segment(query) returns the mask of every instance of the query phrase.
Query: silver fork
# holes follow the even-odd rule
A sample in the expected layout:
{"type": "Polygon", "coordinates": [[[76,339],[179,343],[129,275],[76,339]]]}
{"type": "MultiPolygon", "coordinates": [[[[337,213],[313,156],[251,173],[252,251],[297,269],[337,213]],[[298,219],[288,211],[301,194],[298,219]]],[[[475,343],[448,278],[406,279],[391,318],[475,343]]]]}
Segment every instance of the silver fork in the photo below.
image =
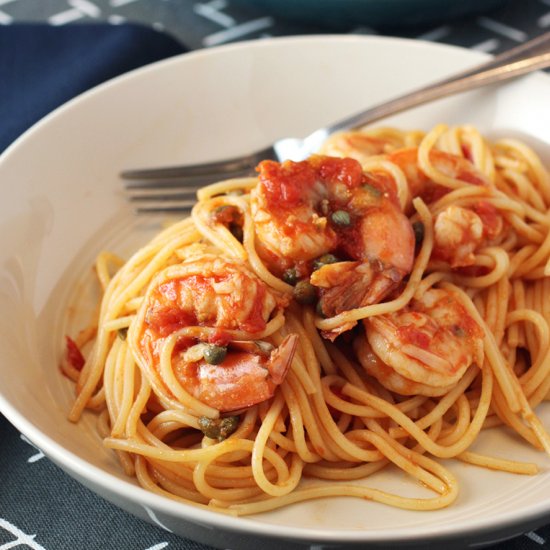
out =
{"type": "Polygon", "coordinates": [[[318,129],[302,139],[286,138],[278,140],[270,146],[240,157],[198,164],[153,168],[125,170],[120,175],[124,182],[128,197],[135,204],[137,212],[178,212],[190,210],[196,200],[196,191],[203,185],[220,180],[251,175],[255,166],[263,159],[286,160],[303,160],[316,151],[330,134],[340,130],[357,128],[389,116],[443,97],[510,79],[538,69],[550,68],[550,31],[507,51],[478,66],[355,114],[326,127],[318,129]]]}

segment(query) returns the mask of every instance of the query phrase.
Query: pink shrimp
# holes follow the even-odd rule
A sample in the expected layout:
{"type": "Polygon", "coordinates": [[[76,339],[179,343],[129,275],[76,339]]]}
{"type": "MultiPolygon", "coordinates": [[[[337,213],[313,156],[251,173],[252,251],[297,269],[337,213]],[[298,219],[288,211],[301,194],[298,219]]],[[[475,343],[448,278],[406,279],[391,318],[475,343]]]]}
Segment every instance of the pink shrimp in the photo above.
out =
{"type": "Polygon", "coordinates": [[[383,386],[399,394],[437,396],[448,392],[460,379],[471,364],[475,362],[481,367],[483,360],[483,331],[454,294],[447,290],[431,288],[419,299],[414,299],[404,308],[395,312],[369,318],[364,321],[366,339],[361,335],[354,344],[359,360],[368,373],[375,377],[383,386]]]}
{"type": "Polygon", "coordinates": [[[145,308],[143,329],[139,337],[139,347],[143,358],[152,363],[155,369],[159,368],[160,354],[167,337],[183,329],[195,329],[179,338],[172,354],[172,365],[176,379],[186,391],[202,402],[221,411],[232,411],[252,406],[272,397],[276,387],[283,382],[297,347],[298,335],[288,335],[278,348],[254,337],[264,330],[273,313],[286,307],[288,300],[272,291],[256,276],[239,262],[206,255],[167,268],[151,284],[142,307],[145,308]]]}
{"type": "MultiPolygon", "coordinates": [[[[384,178],[363,172],[360,164],[355,159],[314,156],[306,161],[278,163],[264,160],[259,166],[259,183],[251,194],[251,206],[256,228],[257,247],[262,258],[276,274],[283,275],[290,269],[302,280],[308,281],[318,289],[318,310],[325,316],[332,316],[344,311],[382,301],[411,270],[414,257],[414,234],[408,218],[401,212],[394,187],[384,178]]],[[[332,338],[351,327],[347,326],[325,335],[332,338]]]]}

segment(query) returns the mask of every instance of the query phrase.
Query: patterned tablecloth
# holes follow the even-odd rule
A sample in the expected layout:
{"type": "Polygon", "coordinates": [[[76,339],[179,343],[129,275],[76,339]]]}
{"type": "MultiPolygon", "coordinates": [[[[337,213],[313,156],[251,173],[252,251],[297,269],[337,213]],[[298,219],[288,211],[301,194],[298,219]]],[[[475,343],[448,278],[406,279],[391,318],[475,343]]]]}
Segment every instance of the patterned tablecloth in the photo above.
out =
{"type": "MultiPolygon", "coordinates": [[[[118,549],[122,550],[199,549],[206,550],[206,546],[178,537],[156,525],[150,525],[129,515],[99,498],[62,472],[0,415],[0,550],[11,548],[30,548],[38,550],[77,549],[118,549]]],[[[141,22],[170,34],[191,49],[209,47],[239,40],[275,36],[331,32],[329,29],[282,20],[253,7],[246,8],[226,0],[193,1],[189,0],[0,0],[0,24],[5,25],[25,21],[45,21],[54,26],[77,22],[106,21],[114,25],[129,21],[141,22]]],[[[494,53],[504,50],[550,29],[550,0],[517,0],[493,12],[429,27],[381,32],[366,26],[350,27],[346,32],[360,34],[389,34],[452,44],[494,53]]],[[[550,525],[494,547],[501,549],[550,549],[550,525]]]]}

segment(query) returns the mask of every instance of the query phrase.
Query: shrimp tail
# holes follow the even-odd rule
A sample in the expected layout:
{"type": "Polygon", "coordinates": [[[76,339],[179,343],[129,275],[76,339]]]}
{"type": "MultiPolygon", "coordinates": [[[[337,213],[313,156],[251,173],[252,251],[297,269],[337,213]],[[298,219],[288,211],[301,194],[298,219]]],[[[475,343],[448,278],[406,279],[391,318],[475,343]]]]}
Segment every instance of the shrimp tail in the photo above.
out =
{"type": "Polygon", "coordinates": [[[398,286],[405,274],[394,266],[386,268],[378,262],[372,261],[363,263],[357,262],[343,262],[326,265],[312,274],[311,280],[312,284],[319,287],[320,299],[319,307],[325,317],[329,317],[356,308],[376,303],[398,286]]]}
{"type": "Polygon", "coordinates": [[[298,340],[298,334],[291,334],[286,336],[281,345],[272,352],[267,364],[267,368],[271,378],[271,381],[276,385],[280,385],[285,378],[297,348],[298,340]]]}

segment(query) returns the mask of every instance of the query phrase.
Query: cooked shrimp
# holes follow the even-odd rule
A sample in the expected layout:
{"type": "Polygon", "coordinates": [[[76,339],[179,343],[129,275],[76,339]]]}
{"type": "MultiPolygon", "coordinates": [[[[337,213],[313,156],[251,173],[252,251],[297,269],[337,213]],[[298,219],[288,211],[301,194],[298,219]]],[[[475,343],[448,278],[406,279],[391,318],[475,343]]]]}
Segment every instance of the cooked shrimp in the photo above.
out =
{"type": "Polygon", "coordinates": [[[265,330],[270,319],[276,311],[281,311],[288,303],[288,299],[273,292],[254,274],[241,263],[213,256],[204,255],[167,268],[152,283],[145,298],[143,331],[139,338],[141,355],[158,370],[162,348],[167,338],[177,332],[181,335],[178,339],[172,355],[172,367],[176,378],[185,390],[200,401],[221,411],[231,411],[251,406],[271,397],[277,387],[284,379],[293,357],[297,344],[297,335],[289,335],[277,349],[268,343],[255,338],[265,330]]]}
{"type": "Polygon", "coordinates": [[[249,407],[272,397],[277,386],[283,382],[296,350],[298,338],[296,334],[287,336],[278,348],[270,350],[266,343],[255,344],[255,349],[249,347],[250,351],[241,351],[239,342],[229,343],[227,354],[219,365],[210,363],[203,356],[196,361],[192,356],[194,350],[190,353],[179,353],[174,362],[174,371],[177,379],[186,390],[200,401],[223,412],[233,411],[249,407]]]}
{"type": "Polygon", "coordinates": [[[490,203],[479,201],[479,203],[470,208],[451,205],[437,215],[434,224],[434,242],[433,257],[446,262],[453,268],[469,266],[475,263],[475,251],[480,247],[499,235],[503,227],[503,220],[494,207],[490,203]]]}
{"type": "Polygon", "coordinates": [[[387,179],[363,172],[359,163],[352,159],[315,156],[306,161],[278,163],[264,160],[259,166],[259,185],[251,192],[251,205],[255,223],[258,250],[263,259],[273,271],[280,275],[290,269],[319,289],[319,307],[323,315],[328,316],[380,301],[411,271],[414,257],[414,235],[408,218],[401,212],[394,187],[387,184],[387,179]],[[325,258],[330,254],[330,261],[325,258]]]}
{"type": "Polygon", "coordinates": [[[366,337],[360,336],[355,343],[357,355],[363,367],[385,387],[399,394],[437,396],[446,393],[461,379],[468,367],[474,363],[481,367],[483,360],[483,331],[451,291],[432,288],[424,293],[420,299],[414,299],[404,308],[399,311],[369,318],[364,321],[366,337]]]}

